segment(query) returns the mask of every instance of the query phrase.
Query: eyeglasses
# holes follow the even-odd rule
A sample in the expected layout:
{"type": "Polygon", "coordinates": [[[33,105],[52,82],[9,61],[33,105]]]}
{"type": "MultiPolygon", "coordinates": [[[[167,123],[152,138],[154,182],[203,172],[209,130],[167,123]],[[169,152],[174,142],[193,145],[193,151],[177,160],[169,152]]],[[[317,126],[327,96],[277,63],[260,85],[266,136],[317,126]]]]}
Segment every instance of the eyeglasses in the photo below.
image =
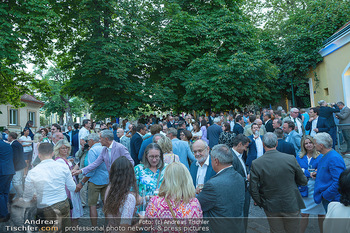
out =
{"type": "Polygon", "coordinates": [[[194,154],[201,153],[207,149],[205,147],[204,149],[196,150],[193,151],[194,154]]]}
{"type": "Polygon", "coordinates": [[[156,156],[148,156],[148,158],[153,160],[154,159],[159,159],[161,157],[158,155],[156,156]]]}

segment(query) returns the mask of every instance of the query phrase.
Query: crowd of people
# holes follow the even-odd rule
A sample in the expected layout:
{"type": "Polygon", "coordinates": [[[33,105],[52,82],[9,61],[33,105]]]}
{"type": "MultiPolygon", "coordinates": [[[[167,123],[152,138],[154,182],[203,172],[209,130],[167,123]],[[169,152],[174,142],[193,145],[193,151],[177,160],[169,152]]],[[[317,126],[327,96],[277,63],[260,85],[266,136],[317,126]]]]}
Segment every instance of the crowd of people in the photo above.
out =
{"type": "Polygon", "coordinates": [[[310,108],[307,113],[304,109],[292,108],[288,114],[282,110],[263,109],[259,112],[245,110],[241,113],[213,112],[208,116],[203,115],[194,117],[190,114],[178,116],[169,115],[158,118],[154,115],[142,116],[135,123],[124,119],[121,124],[100,123],[98,127],[87,118],[81,124],[67,125],[67,131],[58,123],[32,133],[32,122],[28,122],[21,136],[14,132],[4,131],[0,145],[1,191],[0,216],[2,222],[9,220],[8,202],[36,202],[38,215],[45,219],[62,217],[61,229],[78,225],[85,206],[89,207],[91,226],[98,226],[97,207],[102,205],[108,226],[142,226],[144,217],[152,222],[149,232],[197,232],[201,231],[220,232],[247,232],[250,202],[262,208],[267,216],[271,232],[305,232],[310,215],[318,215],[320,232],[348,232],[348,221],[334,222],[330,218],[350,217],[350,176],[342,157],[334,148],[337,142],[335,121],[342,125],[342,134],[347,147],[344,153],[350,152],[350,125],[350,110],[341,102],[329,106],[325,101],[319,101],[320,107],[310,108]],[[187,220],[171,222],[172,230],[161,219],[187,220]],[[135,221],[135,216],[141,217],[141,221],[135,221]],[[201,220],[209,218],[207,224],[201,220]]]}

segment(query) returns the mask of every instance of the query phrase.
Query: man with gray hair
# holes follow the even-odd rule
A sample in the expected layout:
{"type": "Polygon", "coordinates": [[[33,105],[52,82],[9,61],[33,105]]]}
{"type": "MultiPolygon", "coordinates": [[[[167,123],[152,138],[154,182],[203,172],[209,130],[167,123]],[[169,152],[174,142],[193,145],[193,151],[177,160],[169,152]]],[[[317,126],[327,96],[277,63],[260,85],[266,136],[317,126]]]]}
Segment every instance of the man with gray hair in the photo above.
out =
{"type": "Polygon", "coordinates": [[[177,137],[177,130],[173,127],[168,130],[168,134],[167,136],[171,139],[173,148],[173,153],[179,156],[180,162],[183,163],[189,170],[189,165],[188,160],[192,161],[190,162],[195,162],[196,160],[192,153],[188,143],[185,141],[179,140],[177,137]]]}
{"type": "MultiPolygon", "coordinates": [[[[101,163],[96,169],[86,174],[86,175],[77,186],[77,191],[79,191],[83,188],[84,184],[88,181],[88,203],[90,210],[90,218],[92,226],[97,226],[97,216],[98,218],[97,209],[97,205],[100,194],[103,202],[105,194],[109,181],[109,176],[106,165],[105,163],[101,163]]],[[[90,148],[87,155],[88,164],[92,164],[100,155],[102,153],[103,147],[99,142],[100,138],[98,134],[94,133],[88,135],[87,139],[90,148]]]]}
{"type": "MultiPolygon", "coordinates": [[[[335,115],[339,120],[339,124],[350,124],[350,109],[342,102],[338,102],[337,104],[340,110],[341,110],[340,112],[335,114],[335,115]]],[[[341,153],[344,154],[346,154],[350,153],[350,125],[348,126],[341,126],[342,133],[347,146],[345,152],[341,153]]]]}
{"type": "Polygon", "coordinates": [[[206,182],[202,190],[197,197],[202,207],[204,217],[210,217],[209,226],[212,232],[239,232],[243,233],[245,230],[243,219],[243,209],[245,197],[245,182],[243,178],[232,166],[233,159],[232,150],[226,145],[221,144],[214,146],[211,152],[211,162],[213,170],[218,173],[206,182]],[[224,216],[231,219],[218,218],[224,216]]]}
{"type": "Polygon", "coordinates": [[[125,146],[128,150],[130,153],[130,141],[131,139],[129,137],[125,136],[124,131],[122,128],[118,128],[117,131],[117,135],[119,139],[121,144],[125,146]]]}
{"type": "Polygon", "coordinates": [[[292,121],[295,125],[295,129],[294,129],[300,136],[304,136],[302,135],[305,134],[305,130],[301,120],[298,116],[299,116],[299,112],[300,113],[298,108],[291,108],[290,113],[291,114],[283,119],[283,124],[286,121],[292,121]]]}
{"type": "Polygon", "coordinates": [[[215,123],[208,127],[207,132],[207,137],[209,141],[209,147],[212,148],[216,145],[218,144],[219,138],[220,135],[222,131],[222,127],[220,125],[221,120],[220,117],[215,117],[213,121],[215,123]]]}
{"type": "Polygon", "coordinates": [[[192,144],[193,153],[197,161],[192,163],[190,167],[190,173],[192,177],[194,186],[196,187],[196,192],[197,194],[202,190],[203,186],[210,178],[216,174],[212,167],[211,162],[211,160],[209,154],[210,149],[206,142],[200,139],[196,141],[192,144]]]}
{"type": "Polygon", "coordinates": [[[328,204],[333,201],[340,201],[340,195],[338,191],[339,186],[338,181],[340,174],[346,169],[344,161],[341,155],[332,149],[333,142],[331,136],[327,133],[319,133],[314,137],[316,150],[320,152],[323,156],[318,165],[317,176],[315,172],[310,175],[317,180],[315,180],[314,197],[314,201],[318,204],[322,203],[327,213],[328,204]]]}
{"type": "Polygon", "coordinates": [[[300,209],[306,208],[298,189],[297,185],[307,185],[307,179],[294,156],[277,151],[276,148],[278,143],[276,134],[270,133],[266,133],[263,138],[263,145],[266,152],[264,155],[256,159],[252,162],[250,176],[250,192],[253,199],[258,206],[264,208],[265,213],[268,218],[271,232],[299,232],[300,218],[300,209]]]}
{"type": "Polygon", "coordinates": [[[134,166],[134,162],[129,153],[126,147],[119,143],[115,141],[114,140],[114,136],[112,131],[108,130],[103,130],[101,133],[101,137],[100,141],[102,146],[104,146],[104,147],[101,153],[95,161],[91,164],[90,165],[79,170],[77,170],[72,173],[73,175],[77,175],[81,173],[86,174],[92,171],[102,164],[104,162],[106,165],[108,171],[109,171],[112,164],[115,160],[121,156],[125,156],[134,166]]]}

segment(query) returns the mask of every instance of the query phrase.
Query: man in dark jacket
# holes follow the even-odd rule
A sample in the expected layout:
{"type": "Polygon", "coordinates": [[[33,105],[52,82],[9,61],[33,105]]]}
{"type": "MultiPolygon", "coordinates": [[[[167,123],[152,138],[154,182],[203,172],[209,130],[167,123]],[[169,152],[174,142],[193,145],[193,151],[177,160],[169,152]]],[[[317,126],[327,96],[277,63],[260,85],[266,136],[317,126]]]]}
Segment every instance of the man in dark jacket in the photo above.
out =
{"type": "Polygon", "coordinates": [[[130,141],[130,154],[135,163],[135,166],[139,164],[140,162],[139,158],[138,160],[138,156],[143,140],[143,136],[145,135],[146,131],[146,126],[143,124],[139,123],[136,128],[136,132],[132,137],[130,141]]]}
{"type": "Polygon", "coordinates": [[[295,158],[296,156],[296,154],[295,149],[292,143],[287,142],[283,139],[284,135],[283,130],[279,128],[277,128],[278,129],[275,129],[274,133],[277,137],[278,139],[278,144],[276,150],[280,152],[293,155],[295,158]]]}
{"type": "Polygon", "coordinates": [[[252,162],[250,176],[250,185],[249,187],[252,198],[258,206],[263,208],[268,219],[271,232],[299,232],[300,222],[300,209],[304,209],[305,205],[298,189],[297,185],[307,185],[307,179],[299,165],[295,157],[288,154],[282,153],[276,150],[277,144],[277,136],[272,133],[266,133],[263,138],[263,145],[266,153],[252,162]]]}
{"type": "Polygon", "coordinates": [[[333,142],[333,150],[335,147],[335,145],[337,141],[336,132],[336,128],[334,120],[333,113],[340,112],[340,111],[339,107],[335,104],[333,104],[333,107],[329,107],[327,106],[327,102],[323,100],[322,100],[318,102],[320,106],[319,111],[319,116],[322,117],[326,118],[329,126],[330,127],[329,134],[331,135],[333,142]]]}
{"type": "Polygon", "coordinates": [[[18,198],[22,197],[23,193],[23,184],[24,168],[26,167],[26,163],[24,157],[23,147],[21,143],[20,143],[16,140],[18,136],[16,132],[11,132],[8,137],[8,141],[9,141],[13,151],[13,160],[15,172],[16,172],[14,176],[12,181],[14,187],[16,191],[16,197],[18,198]]]}
{"type": "Polygon", "coordinates": [[[13,163],[13,151],[11,146],[7,143],[2,140],[2,136],[0,133],[0,189],[0,222],[7,222],[10,218],[10,214],[8,211],[8,199],[10,187],[10,185],[12,178],[15,173],[15,171],[13,163]]]}

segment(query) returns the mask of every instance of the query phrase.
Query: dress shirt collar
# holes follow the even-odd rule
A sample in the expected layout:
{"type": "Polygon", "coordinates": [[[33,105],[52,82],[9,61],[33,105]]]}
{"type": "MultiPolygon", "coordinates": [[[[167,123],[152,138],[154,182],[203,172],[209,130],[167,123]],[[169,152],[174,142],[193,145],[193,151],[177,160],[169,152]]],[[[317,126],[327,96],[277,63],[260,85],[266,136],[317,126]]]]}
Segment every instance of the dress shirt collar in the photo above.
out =
{"type": "Polygon", "coordinates": [[[114,140],[113,140],[108,149],[112,149],[114,142],[114,140]]]}
{"type": "Polygon", "coordinates": [[[142,139],[143,135],[141,133],[137,132],[141,137],[142,139]]]}
{"type": "Polygon", "coordinates": [[[217,175],[223,171],[231,167],[234,167],[231,165],[227,167],[220,170],[217,174],[217,175]]]}
{"type": "MultiPolygon", "coordinates": [[[[203,165],[203,166],[201,166],[202,168],[204,165],[209,166],[209,161],[210,157],[208,154],[208,156],[203,165]]],[[[196,161],[196,166],[200,166],[200,165],[198,161],[196,161]]]]}
{"type": "Polygon", "coordinates": [[[233,148],[232,147],[233,152],[239,157],[243,156],[233,148]]]}

